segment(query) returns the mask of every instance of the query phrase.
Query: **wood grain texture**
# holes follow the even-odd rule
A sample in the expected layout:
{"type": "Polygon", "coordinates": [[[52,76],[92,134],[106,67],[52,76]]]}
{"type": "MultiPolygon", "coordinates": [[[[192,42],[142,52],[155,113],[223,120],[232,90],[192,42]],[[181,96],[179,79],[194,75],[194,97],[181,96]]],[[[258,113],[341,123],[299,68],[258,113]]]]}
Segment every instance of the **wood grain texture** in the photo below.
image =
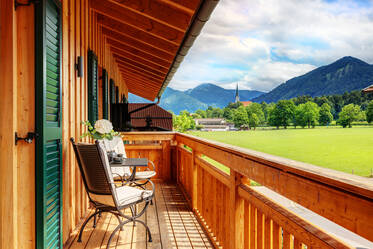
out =
{"type": "Polygon", "coordinates": [[[362,236],[368,239],[373,239],[373,225],[369,221],[373,212],[373,185],[370,180],[365,179],[362,177],[352,176],[348,179],[346,174],[330,170],[307,165],[289,160],[225,144],[214,142],[184,134],[176,134],[176,140],[192,148],[203,152],[203,154],[229,167],[233,170],[265,186],[313,211],[362,236]]]}

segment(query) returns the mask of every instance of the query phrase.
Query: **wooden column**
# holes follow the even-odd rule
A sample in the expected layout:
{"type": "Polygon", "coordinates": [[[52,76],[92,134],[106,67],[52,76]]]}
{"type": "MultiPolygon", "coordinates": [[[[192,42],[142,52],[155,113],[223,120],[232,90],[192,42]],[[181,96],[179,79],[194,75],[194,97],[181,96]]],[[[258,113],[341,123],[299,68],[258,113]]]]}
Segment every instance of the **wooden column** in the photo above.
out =
{"type": "Polygon", "coordinates": [[[197,157],[201,154],[194,150],[192,152],[192,207],[194,211],[197,211],[198,209],[198,166],[196,163],[196,157],[197,157]]]}
{"type": "Polygon", "coordinates": [[[231,242],[230,247],[232,249],[244,249],[244,200],[238,196],[238,185],[241,184],[241,180],[242,176],[236,172],[231,169],[230,174],[230,196],[229,203],[230,227],[230,238],[231,242]]]}
{"type": "Polygon", "coordinates": [[[0,58],[0,77],[1,87],[0,110],[0,202],[0,231],[1,237],[0,244],[0,248],[19,248],[17,238],[17,218],[18,214],[17,209],[17,154],[14,142],[14,133],[16,128],[17,100],[17,66],[16,17],[14,7],[14,1],[0,1],[0,58]]]}
{"type": "Polygon", "coordinates": [[[166,140],[164,141],[162,141],[162,163],[160,171],[163,179],[168,180],[172,179],[171,178],[171,150],[170,141],[166,140]]]}

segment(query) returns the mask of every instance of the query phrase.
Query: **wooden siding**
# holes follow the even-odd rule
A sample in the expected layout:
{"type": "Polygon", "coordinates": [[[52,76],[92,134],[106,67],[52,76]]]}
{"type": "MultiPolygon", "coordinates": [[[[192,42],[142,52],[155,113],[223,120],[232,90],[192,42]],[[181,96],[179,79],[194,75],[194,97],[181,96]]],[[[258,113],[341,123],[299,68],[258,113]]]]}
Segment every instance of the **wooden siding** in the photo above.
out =
{"type": "MultiPolygon", "coordinates": [[[[35,141],[30,144],[20,141],[16,147],[13,140],[15,132],[22,137],[35,130],[35,64],[34,4],[27,6],[20,6],[15,10],[13,1],[0,1],[1,32],[0,67],[2,93],[0,100],[0,187],[1,191],[0,200],[0,233],[2,238],[8,238],[0,240],[0,248],[35,249],[35,141]]],[[[87,211],[88,203],[69,140],[70,136],[79,139],[84,128],[79,122],[87,119],[87,52],[90,47],[98,56],[98,65],[107,69],[109,78],[114,79],[118,86],[121,94],[128,95],[127,87],[121,75],[118,65],[108,51],[109,47],[105,42],[104,37],[99,28],[95,15],[89,11],[89,0],[63,0],[62,5],[62,18],[63,26],[62,53],[63,130],[63,241],[66,242],[87,211]],[[84,77],[78,78],[75,67],[78,56],[84,56],[84,77]]],[[[99,92],[102,97],[102,90],[101,86],[99,92]]],[[[101,96],[98,103],[102,103],[101,96]]]]}

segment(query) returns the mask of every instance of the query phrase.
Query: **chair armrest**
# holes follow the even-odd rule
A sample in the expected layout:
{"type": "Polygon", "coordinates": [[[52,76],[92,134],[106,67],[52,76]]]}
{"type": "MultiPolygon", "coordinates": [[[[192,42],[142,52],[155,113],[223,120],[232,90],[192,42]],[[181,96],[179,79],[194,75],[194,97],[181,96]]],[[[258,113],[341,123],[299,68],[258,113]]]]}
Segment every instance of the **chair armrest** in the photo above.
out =
{"type": "Polygon", "coordinates": [[[150,160],[147,161],[152,165],[152,169],[151,170],[148,166],[147,170],[148,169],[152,171],[156,171],[156,168],[154,162],[150,160]]]}
{"type": "Polygon", "coordinates": [[[112,172],[112,175],[120,176],[119,177],[121,180],[122,186],[126,185],[124,183],[126,180],[123,178],[124,177],[119,174],[115,173],[112,172]]]}

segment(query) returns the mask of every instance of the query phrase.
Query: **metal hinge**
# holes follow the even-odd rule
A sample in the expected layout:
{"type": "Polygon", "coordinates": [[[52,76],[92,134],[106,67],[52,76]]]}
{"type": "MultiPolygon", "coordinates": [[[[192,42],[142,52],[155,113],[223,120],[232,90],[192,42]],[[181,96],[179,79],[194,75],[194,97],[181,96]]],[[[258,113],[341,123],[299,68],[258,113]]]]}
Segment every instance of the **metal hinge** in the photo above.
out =
{"type": "Polygon", "coordinates": [[[32,143],[33,139],[38,137],[39,136],[38,133],[32,132],[28,132],[26,137],[18,137],[18,135],[16,131],[15,134],[15,145],[17,145],[18,141],[22,140],[29,144],[32,143]]]}
{"type": "Polygon", "coordinates": [[[16,11],[17,7],[22,6],[29,6],[33,3],[35,4],[41,2],[38,0],[27,0],[27,3],[23,2],[19,2],[19,0],[14,0],[14,6],[16,11]]]}

